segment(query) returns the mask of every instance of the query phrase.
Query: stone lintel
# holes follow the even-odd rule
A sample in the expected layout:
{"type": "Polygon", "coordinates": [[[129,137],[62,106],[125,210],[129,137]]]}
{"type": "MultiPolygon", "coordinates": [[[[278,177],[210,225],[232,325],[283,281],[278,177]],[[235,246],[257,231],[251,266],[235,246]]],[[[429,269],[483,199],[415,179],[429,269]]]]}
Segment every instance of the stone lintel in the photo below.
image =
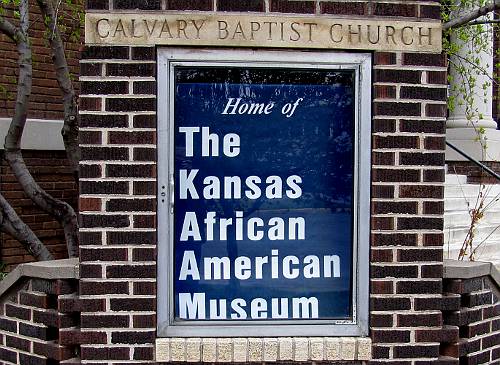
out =
{"type": "Polygon", "coordinates": [[[401,18],[363,18],[322,16],[262,15],[258,14],[244,15],[211,13],[168,12],[158,13],[138,12],[134,13],[126,12],[103,13],[87,12],[85,22],[85,40],[86,44],[143,46],[150,45],[191,46],[271,47],[277,48],[338,49],[419,52],[440,53],[442,48],[442,30],[440,22],[431,20],[413,21],[401,18]]]}

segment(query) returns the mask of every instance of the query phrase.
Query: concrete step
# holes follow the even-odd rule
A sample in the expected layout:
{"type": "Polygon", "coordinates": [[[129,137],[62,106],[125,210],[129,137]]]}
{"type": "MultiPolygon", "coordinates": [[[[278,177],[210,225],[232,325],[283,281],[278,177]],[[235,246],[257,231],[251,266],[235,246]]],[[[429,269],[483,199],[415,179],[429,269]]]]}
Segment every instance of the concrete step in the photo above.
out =
{"type": "Polygon", "coordinates": [[[447,174],[445,181],[445,188],[444,241],[443,252],[445,258],[456,259],[461,249],[470,227],[471,221],[469,211],[479,206],[479,201],[483,199],[483,206],[487,206],[483,216],[476,225],[474,232],[474,247],[480,245],[475,254],[475,259],[480,260],[500,263],[500,185],[489,185],[467,184],[467,179],[465,175],[447,174]]]}
{"type": "Polygon", "coordinates": [[[500,185],[487,185],[483,188],[479,185],[468,184],[464,185],[449,185],[445,186],[444,194],[445,198],[476,198],[480,193],[484,196],[491,197],[500,197],[500,185]]]}
{"type": "MultiPolygon", "coordinates": [[[[452,212],[446,212],[444,218],[444,225],[445,229],[447,228],[462,227],[466,227],[470,226],[472,219],[468,211],[454,211],[452,212]]],[[[494,211],[487,210],[480,219],[478,223],[478,228],[485,227],[492,225],[500,225],[500,214],[496,213],[496,215],[494,211]]]]}
{"type": "MultiPolygon", "coordinates": [[[[467,213],[469,210],[474,208],[479,205],[478,197],[470,198],[455,198],[445,198],[444,204],[445,212],[462,212],[467,213]]],[[[500,197],[486,197],[483,202],[483,207],[487,206],[487,212],[500,212],[500,197]]]]}
{"type": "MultiPolygon", "coordinates": [[[[479,226],[475,231],[474,237],[474,241],[478,242],[482,242],[483,240],[494,241],[500,241],[500,228],[496,225],[492,225],[488,226],[479,226]]],[[[466,227],[452,228],[449,227],[444,229],[444,244],[455,244],[460,243],[464,241],[468,231],[470,227],[466,227]]]]}
{"type": "MultiPolygon", "coordinates": [[[[473,248],[477,248],[475,254],[475,261],[485,261],[497,263],[500,263],[500,241],[489,241],[478,246],[473,244],[473,248]]],[[[447,245],[445,244],[443,248],[443,253],[444,259],[457,259],[461,248],[462,248],[462,244],[447,245]]],[[[478,241],[477,240],[478,244],[482,241],[478,241]]]]}

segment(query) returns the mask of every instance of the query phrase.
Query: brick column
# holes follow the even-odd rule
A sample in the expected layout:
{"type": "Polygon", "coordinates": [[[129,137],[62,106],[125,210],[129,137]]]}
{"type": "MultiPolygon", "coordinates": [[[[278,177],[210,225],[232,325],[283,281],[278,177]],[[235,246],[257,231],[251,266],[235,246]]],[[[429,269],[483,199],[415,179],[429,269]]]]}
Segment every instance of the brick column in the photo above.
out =
{"type": "Polygon", "coordinates": [[[390,359],[398,359],[397,364],[425,363],[430,360],[438,360],[440,337],[442,326],[441,304],[442,286],[442,253],[444,157],[444,141],[446,106],[446,72],[444,56],[390,53],[376,53],[374,57],[374,97],[372,173],[372,213],[371,290],[371,334],[373,341],[373,364],[386,363],[390,359]]]}
{"type": "Polygon", "coordinates": [[[156,235],[155,231],[156,193],[156,115],[155,48],[103,47],[92,47],[84,52],[81,71],[82,89],[81,103],[82,107],[81,143],[82,151],[81,174],[81,270],[80,299],[93,299],[86,302],[91,308],[82,302],[81,324],[83,337],[87,339],[81,346],[81,361],[152,360],[155,335],[156,282],[156,235]]]}

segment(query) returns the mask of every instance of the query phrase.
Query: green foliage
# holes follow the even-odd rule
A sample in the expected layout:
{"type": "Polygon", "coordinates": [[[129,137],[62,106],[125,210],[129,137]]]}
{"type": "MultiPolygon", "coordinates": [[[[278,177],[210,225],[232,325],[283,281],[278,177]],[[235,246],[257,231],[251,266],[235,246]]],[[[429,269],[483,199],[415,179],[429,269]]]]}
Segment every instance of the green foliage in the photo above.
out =
{"type": "MultiPolygon", "coordinates": [[[[472,126],[484,117],[478,110],[477,105],[486,99],[488,89],[496,80],[481,66],[481,54],[491,51],[492,33],[497,25],[491,24],[478,24],[476,25],[468,25],[444,31],[443,36],[443,50],[448,56],[450,71],[448,78],[450,85],[448,104],[449,109],[453,111],[457,105],[465,108],[466,117],[472,126]],[[490,80],[478,86],[478,75],[486,75],[490,80]],[[474,89],[483,89],[483,95],[474,94],[474,89]]],[[[441,15],[444,22],[484,5],[487,1],[485,0],[443,0],[441,15]]],[[[485,16],[491,18],[492,14],[485,16]]]]}
{"type": "MultiPolygon", "coordinates": [[[[58,29],[64,42],[80,44],[82,40],[82,30],[84,22],[84,0],[51,0],[56,13],[56,23],[50,27],[46,27],[43,34],[45,46],[49,47],[49,42],[50,37],[54,36],[54,31],[58,29]]],[[[21,0],[0,0],[0,21],[2,21],[2,17],[14,24],[15,26],[19,26],[19,22],[20,16],[19,7],[21,0]]],[[[48,16],[40,20],[40,15],[31,8],[30,19],[30,25],[32,26],[43,21],[45,25],[51,24],[51,20],[48,16]]],[[[5,99],[15,99],[15,94],[5,85],[0,84],[0,96],[5,99]]],[[[15,75],[2,75],[2,81],[8,84],[17,84],[17,79],[15,75]]],[[[40,56],[33,48],[32,59],[33,68],[38,68],[40,56]]],[[[31,5],[36,6],[36,0],[29,0],[31,5]]],[[[76,79],[75,75],[71,75],[72,80],[76,79]]],[[[30,38],[28,43],[33,44],[30,38]]],[[[29,29],[28,34],[33,34],[29,29]]]]}
{"type": "MultiPolygon", "coordinates": [[[[448,107],[452,113],[458,106],[465,111],[465,115],[468,122],[474,129],[476,133],[476,141],[481,144],[483,156],[487,154],[487,147],[486,130],[482,127],[477,127],[478,121],[484,119],[484,115],[479,111],[478,104],[485,103],[491,86],[498,81],[498,75],[491,75],[489,69],[484,69],[481,60],[481,55],[492,51],[493,32],[497,31],[497,23],[488,21],[493,20],[495,14],[489,14],[461,27],[446,30],[443,34],[443,50],[447,54],[449,63],[449,71],[448,81],[450,86],[449,90],[448,107]],[[478,79],[487,80],[480,85],[478,79]]],[[[463,260],[467,258],[472,261],[476,259],[477,250],[484,242],[477,243],[476,235],[477,227],[492,202],[486,203],[488,189],[482,184],[474,207],[468,208],[471,220],[468,232],[461,248],[458,259],[463,260]]],[[[444,22],[451,20],[491,2],[491,0],[441,0],[441,14],[444,22]]],[[[499,200],[494,198],[494,202],[499,200]]]]}
{"type": "Polygon", "coordinates": [[[8,272],[6,270],[6,264],[2,262],[0,262],[0,281],[4,279],[8,274],[8,272]]]}

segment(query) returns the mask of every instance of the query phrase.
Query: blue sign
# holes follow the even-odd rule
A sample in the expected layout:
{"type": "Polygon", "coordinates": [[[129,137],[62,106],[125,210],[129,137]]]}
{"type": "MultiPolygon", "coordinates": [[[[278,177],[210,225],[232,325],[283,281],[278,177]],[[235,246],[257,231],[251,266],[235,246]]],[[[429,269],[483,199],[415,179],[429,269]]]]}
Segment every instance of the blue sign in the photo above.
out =
{"type": "Polygon", "coordinates": [[[232,67],[176,67],[174,111],[175,147],[174,176],[175,184],[174,237],[174,316],[177,321],[235,321],[337,319],[353,318],[353,226],[355,106],[354,101],[354,71],[300,69],[296,70],[232,67]]]}

